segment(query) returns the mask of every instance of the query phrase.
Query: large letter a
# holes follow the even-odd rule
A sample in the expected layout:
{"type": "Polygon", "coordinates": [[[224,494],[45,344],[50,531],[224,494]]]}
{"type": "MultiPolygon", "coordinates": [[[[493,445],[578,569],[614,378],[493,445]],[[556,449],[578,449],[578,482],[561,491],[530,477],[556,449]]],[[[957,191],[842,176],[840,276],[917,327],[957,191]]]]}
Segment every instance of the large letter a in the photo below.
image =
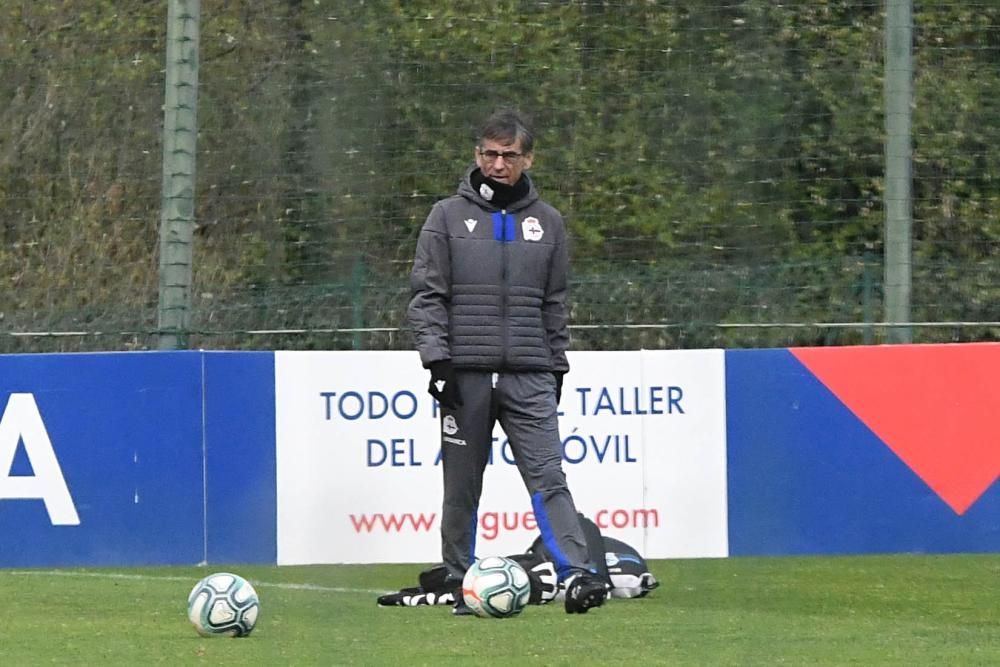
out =
{"type": "Polygon", "coordinates": [[[79,525],[80,521],[47,432],[33,395],[25,393],[13,393],[10,397],[5,411],[0,419],[0,501],[7,499],[40,499],[44,501],[52,525],[79,525]],[[10,476],[19,440],[23,444],[33,470],[34,476],[10,476]]]}

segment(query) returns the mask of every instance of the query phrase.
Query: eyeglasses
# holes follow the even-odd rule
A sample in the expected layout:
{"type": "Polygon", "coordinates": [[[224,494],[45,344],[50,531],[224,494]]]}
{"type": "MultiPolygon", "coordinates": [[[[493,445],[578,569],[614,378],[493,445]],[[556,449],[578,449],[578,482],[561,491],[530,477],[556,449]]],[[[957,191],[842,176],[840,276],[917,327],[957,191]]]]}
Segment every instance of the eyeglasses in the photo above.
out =
{"type": "Polygon", "coordinates": [[[490,163],[495,162],[497,158],[502,158],[505,163],[511,164],[523,157],[523,153],[512,151],[507,151],[485,150],[479,149],[478,154],[490,163]]]}

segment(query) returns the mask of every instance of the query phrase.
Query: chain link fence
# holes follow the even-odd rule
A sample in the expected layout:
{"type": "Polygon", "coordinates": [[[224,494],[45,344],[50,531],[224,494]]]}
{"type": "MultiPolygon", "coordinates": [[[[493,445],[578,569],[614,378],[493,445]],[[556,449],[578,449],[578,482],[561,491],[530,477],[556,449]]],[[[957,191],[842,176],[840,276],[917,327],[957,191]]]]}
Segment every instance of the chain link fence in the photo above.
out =
{"type": "MultiPolygon", "coordinates": [[[[398,349],[412,346],[403,321],[415,236],[434,201],[452,193],[473,152],[474,128],[496,106],[516,106],[531,116],[538,130],[533,176],[544,196],[567,216],[573,246],[572,314],[574,349],[757,347],[886,342],[884,239],[884,11],[881,1],[667,3],[663,2],[363,2],[268,0],[251,3],[202,0],[190,346],[211,349],[398,349]]],[[[0,6],[0,293],[0,352],[155,349],[156,345],[166,3],[135,0],[39,3],[22,0],[0,6]]],[[[912,328],[915,342],[1000,339],[1000,88],[1000,6],[992,2],[917,3],[913,17],[913,181],[912,328]]]]}

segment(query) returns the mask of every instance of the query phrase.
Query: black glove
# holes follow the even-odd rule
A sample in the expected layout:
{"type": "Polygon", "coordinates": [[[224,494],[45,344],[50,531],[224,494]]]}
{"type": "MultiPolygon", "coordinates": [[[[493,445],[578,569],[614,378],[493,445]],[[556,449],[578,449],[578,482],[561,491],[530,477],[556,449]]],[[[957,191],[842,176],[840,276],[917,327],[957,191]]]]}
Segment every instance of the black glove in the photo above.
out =
{"type": "Polygon", "coordinates": [[[456,380],[454,369],[450,360],[442,360],[430,363],[431,380],[428,387],[429,394],[436,399],[444,408],[455,409],[463,404],[456,380]]]}
{"type": "Polygon", "coordinates": [[[553,374],[555,378],[556,384],[556,394],[557,406],[561,399],[563,383],[565,372],[554,372],[553,374]]]}

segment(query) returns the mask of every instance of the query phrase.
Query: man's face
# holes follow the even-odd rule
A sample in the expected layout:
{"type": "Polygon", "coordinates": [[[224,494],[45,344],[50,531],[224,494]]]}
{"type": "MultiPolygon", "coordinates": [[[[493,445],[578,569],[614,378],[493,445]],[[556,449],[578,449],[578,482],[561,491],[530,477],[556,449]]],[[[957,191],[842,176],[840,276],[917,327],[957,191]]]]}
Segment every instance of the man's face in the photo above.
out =
{"type": "Polygon", "coordinates": [[[516,139],[510,143],[487,139],[483,139],[475,152],[476,163],[484,175],[492,179],[507,185],[514,185],[520,178],[523,171],[531,167],[533,155],[522,152],[520,139],[516,139]]]}

